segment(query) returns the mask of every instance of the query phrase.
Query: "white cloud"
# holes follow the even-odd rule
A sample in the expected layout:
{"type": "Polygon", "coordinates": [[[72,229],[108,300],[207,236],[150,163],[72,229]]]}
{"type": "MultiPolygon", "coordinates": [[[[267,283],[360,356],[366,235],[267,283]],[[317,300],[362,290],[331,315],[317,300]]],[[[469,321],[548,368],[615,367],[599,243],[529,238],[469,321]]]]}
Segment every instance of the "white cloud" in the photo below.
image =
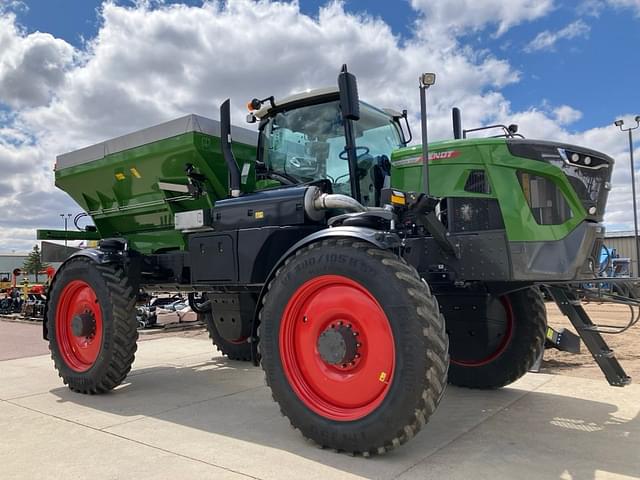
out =
{"type": "Polygon", "coordinates": [[[563,105],[554,109],[553,112],[556,122],[561,125],[567,125],[573,123],[582,118],[582,112],[571,107],[567,105],[563,105]]]}
{"type": "Polygon", "coordinates": [[[621,9],[628,8],[634,10],[636,15],[640,15],[640,0],[607,0],[607,3],[612,7],[621,9]]]}
{"type": "Polygon", "coordinates": [[[479,30],[484,28],[488,25],[497,25],[496,36],[500,36],[513,27],[525,22],[534,20],[543,17],[552,11],[554,7],[554,0],[513,0],[507,3],[502,0],[451,0],[445,1],[423,0],[411,0],[412,7],[424,13],[427,29],[448,30],[457,33],[465,33],[469,30],[479,30]]]}
{"type": "Polygon", "coordinates": [[[73,60],[74,48],[63,40],[54,38],[51,34],[37,32],[27,35],[20,31],[16,26],[14,14],[6,14],[0,18],[0,102],[15,108],[43,105],[48,103],[54,90],[60,87],[65,79],[65,73],[73,60]]]}
{"type": "MultiPolygon", "coordinates": [[[[340,4],[332,4],[320,10],[317,20],[301,14],[296,4],[236,1],[224,8],[216,3],[207,3],[202,9],[178,5],[153,9],[143,7],[129,8],[106,4],[103,13],[103,26],[83,54],[85,61],[71,70],[63,87],[57,90],[55,100],[49,105],[23,111],[19,117],[32,130],[39,131],[39,138],[52,138],[60,124],[67,130],[61,148],[72,148],[189,112],[215,116],[220,102],[230,95],[234,101],[234,118],[238,121],[244,116],[241,107],[248,98],[273,94],[280,97],[302,89],[335,84],[339,67],[345,61],[358,76],[363,96],[371,101],[390,106],[413,105],[417,94],[416,79],[418,72],[436,65],[438,73],[437,99],[445,105],[464,98],[493,108],[497,89],[518,80],[518,74],[505,61],[459,48],[454,38],[449,39],[450,48],[441,51],[416,38],[401,46],[385,23],[367,17],[346,14],[340,4]],[[236,25],[257,25],[255,30],[238,29],[236,25]]],[[[480,117],[488,115],[492,108],[486,108],[480,117]]]]}
{"type": "Polygon", "coordinates": [[[252,97],[281,96],[308,88],[335,85],[338,70],[345,61],[358,77],[361,98],[382,107],[409,108],[414,133],[418,135],[417,74],[431,69],[439,74],[437,84],[429,91],[431,139],[451,137],[450,106],[461,106],[466,126],[475,126],[492,122],[521,123],[521,130],[528,136],[573,141],[618,155],[625,150],[614,130],[605,128],[571,136],[563,127],[578,119],[579,112],[567,105],[538,111],[514,112],[500,89],[519,80],[519,74],[508,62],[463,45],[453,30],[496,24],[499,33],[517,24],[542,16],[552,8],[552,2],[517,1],[508,9],[497,9],[502,2],[480,2],[493,14],[483,20],[465,14],[453,24],[445,17],[445,3],[473,9],[474,2],[439,2],[438,7],[414,0],[431,25],[446,33],[436,42],[424,39],[417,23],[416,35],[401,42],[383,21],[346,13],[340,3],[331,3],[312,17],[301,14],[297,4],[231,0],[225,3],[207,2],[201,7],[139,3],[133,8],[104,3],[99,33],[78,52],[61,40],[46,34],[27,34],[16,26],[14,16],[0,13],[0,38],[9,38],[0,54],[15,61],[28,46],[45,37],[52,56],[47,57],[59,75],[53,83],[43,74],[37,84],[44,89],[22,97],[10,114],[0,114],[0,165],[3,177],[0,181],[0,250],[28,250],[35,242],[35,228],[61,228],[59,213],[80,211],[67,195],[53,187],[52,167],[55,155],[188,113],[196,113],[216,118],[220,101],[232,97],[234,123],[242,124],[245,102],[252,97]]]}
{"type": "Polygon", "coordinates": [[[532,52],[544,50],[553,50],[556,44],[560,40],[567,40],[577,38],[587,38],[590,32],[590,27],[582,20],[576,20],[559,30],[555,31],[546,30],[540,33],[528,44],[524,48],[525,52],[532,52]]]}
{"type": "Polygon", "coordinates": [[[579,7],[579,11],[582,13],[597,17],[600,15],[605,8],[613,8],[617,10],[621,10],[630,9],[634,12],[636,16],[640,16],[640,0],[584,0],[579,7]]]}

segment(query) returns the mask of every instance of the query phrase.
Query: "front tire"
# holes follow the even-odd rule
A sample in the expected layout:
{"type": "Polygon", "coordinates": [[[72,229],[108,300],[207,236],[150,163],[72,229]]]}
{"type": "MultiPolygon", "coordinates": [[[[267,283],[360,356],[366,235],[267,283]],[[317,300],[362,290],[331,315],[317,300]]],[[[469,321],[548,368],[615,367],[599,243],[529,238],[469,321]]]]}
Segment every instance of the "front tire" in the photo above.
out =
{"type": "Polygon", "coordinates": [[[302,434],[322,446],[361,455],[381,454],[406,442],[418,432],[436,409],[446,386],[448,344],[442,317],[435,299],[414,268],[392,253],[363,242],[346,239],[331,239],[309,245],[290,257],[269,284],[260,315],[259,346],[267,382],[281,411],[302,434]]]}
{"type": "Polygon", "coordinates": [[[472,319],[476,322],[503,322],[503,327],[500,331],[501,336],[496,343],[488,349],[482,349],[482,345],[472,344],[479,339],[486,340],[483,335],[473,336],[473,329],[469,330],[470,335],[466,337],[450,337],[450,354],[449,383],[458,386],[481,389],[494,389],[503,387],[514,382],[527,373],[543,351],[545,341],[546,313],[543,296],[538,287],[531,287],[493,299],[497,307],[492,319],[472,319]],[[482,352],[471,356],[469,352],[482,352]]]}
{"type": "Polygon", "coordinates": [[[64,382],[72,390],[80,393],[91,394],[103,393],[116,387],[125,379],[134,360],[138,335],[135,311],[135,291],[121,266],[109,264],[101,265],[87,258],[78,257],[68,260],[59,270],[52,281],[46,319],[49,336],[49,346],[54,364],[64,382]]]}

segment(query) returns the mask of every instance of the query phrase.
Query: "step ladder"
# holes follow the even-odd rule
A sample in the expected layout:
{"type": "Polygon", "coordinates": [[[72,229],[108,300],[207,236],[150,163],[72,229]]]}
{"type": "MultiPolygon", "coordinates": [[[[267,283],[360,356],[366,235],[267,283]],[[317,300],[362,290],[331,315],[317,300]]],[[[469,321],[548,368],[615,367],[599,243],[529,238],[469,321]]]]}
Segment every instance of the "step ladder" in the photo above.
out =
{"type": "Polygon", "coordinates": [[[570,286],[553,284],[546,284],[546,288],[555,301],[562,313],[567,316],[605,376],[610,385],[622,387],[630,383],[632,379],[626,373],[601,335],[597,325],[592,322],[584,308],[576,292],[572,290],[570,286]]]}

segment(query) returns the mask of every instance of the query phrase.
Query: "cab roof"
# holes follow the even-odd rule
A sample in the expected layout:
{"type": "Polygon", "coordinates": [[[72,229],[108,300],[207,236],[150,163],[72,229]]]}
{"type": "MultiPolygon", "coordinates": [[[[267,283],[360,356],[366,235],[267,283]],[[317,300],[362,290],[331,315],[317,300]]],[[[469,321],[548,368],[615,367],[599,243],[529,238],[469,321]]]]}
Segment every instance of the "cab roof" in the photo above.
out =
{"type": "MultiPolygon", "coordinates": [[[[288,96],[282,99],[276,99],[275,104],[278,109],[289,104],[310,98],[339,93],[338,87],[324,87],[326,88],[310,89],[306,90],[306,91],[288,96]]],[[[267,104],[260,109],[253,112],[256,117],[260,119],[266,116],[273,107],[269,104],[267,104]]]]}

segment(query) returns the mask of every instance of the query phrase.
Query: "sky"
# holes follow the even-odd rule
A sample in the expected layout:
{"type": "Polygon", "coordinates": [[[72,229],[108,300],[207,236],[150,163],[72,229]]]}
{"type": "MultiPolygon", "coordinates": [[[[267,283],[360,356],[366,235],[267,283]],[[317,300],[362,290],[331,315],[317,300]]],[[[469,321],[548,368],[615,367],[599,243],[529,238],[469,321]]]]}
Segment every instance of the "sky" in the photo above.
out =
{"type": "MultiPolygon", "coordinates": [[[[605,222],[609,230],[632,229],[631,193],[628,137],[612,125],[620,117],[631,127],[640,111],[638,48],[640,41],[640,0],[397,0],[201,1],[0,0],[0,172],[0,252],[27,251],[35,244],[35,228],[63,228],[60,213],[80,213],[79,207],[53,184],[52,166],[56,155],[190,113],[217,118],[217,105],[228,96],[232,98],[234,124],[244,118],[243,106],[249,98],[287,95],[305,89],[334,85],[339,68],[345,62],[358,77],[361,98],[380,107],[408,108],[414,132],[419,134],[417,76],[422,71],[434,71],[438,82],[429,92],[430,135],[433,140],[451,137],[450,108],[461,107],[465,127],[494,123],[517,123],[526,137],[574,143],[605,152],[617,159],[605,222]]],[[[640,128],[634,145],[640,146],[640,128]]]]}

